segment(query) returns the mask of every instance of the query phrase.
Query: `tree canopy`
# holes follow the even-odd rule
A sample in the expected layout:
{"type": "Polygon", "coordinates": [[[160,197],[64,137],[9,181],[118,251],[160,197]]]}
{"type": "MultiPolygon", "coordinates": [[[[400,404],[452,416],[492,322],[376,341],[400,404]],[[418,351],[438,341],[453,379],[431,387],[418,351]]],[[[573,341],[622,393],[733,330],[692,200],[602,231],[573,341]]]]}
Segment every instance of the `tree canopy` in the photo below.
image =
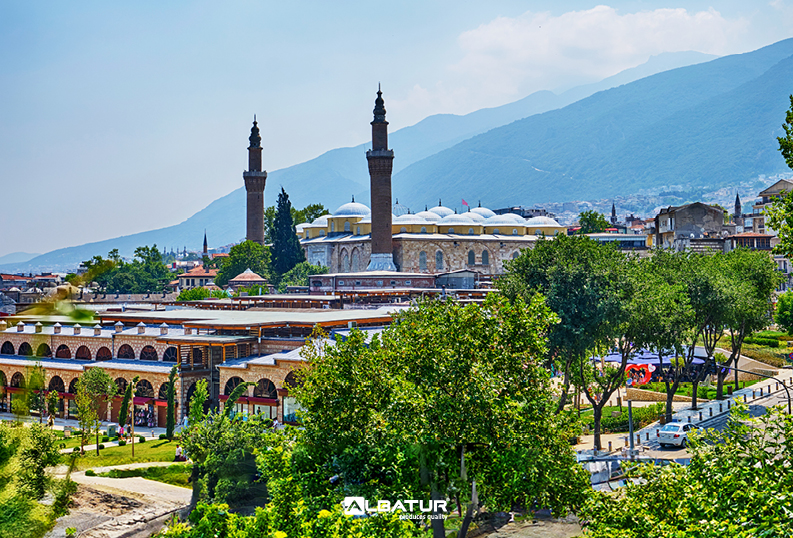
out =
{"type": "Polygon", "coordinates": [[[272,255],[272,265],[273,273],[279,277],[289,271],[299,263],[305,260],[305,255],[301,246],[295,230],[292,213],[292,207],[287,194],[282,187],[278,197],[275,216],[271,251],[272,255]]]}
{"type": "Polygon", "coordinates": [[[265,278],[269,278],[270,253],[269,248],[252,241],[245,241],[232,247],[229,252],[229,256],[225,259],[215,279],[215,283],[219,286],[224,286],[232,279],[243,272],[248,269],[265,278]]]}
{"type": "Polygon", "coordinates": [[[609,227],[609,223],[602,214],[594,210],[587,210],[579,214],[579,223],[581,227],[578,233],[583,234],[603,232],[609,227]]]}

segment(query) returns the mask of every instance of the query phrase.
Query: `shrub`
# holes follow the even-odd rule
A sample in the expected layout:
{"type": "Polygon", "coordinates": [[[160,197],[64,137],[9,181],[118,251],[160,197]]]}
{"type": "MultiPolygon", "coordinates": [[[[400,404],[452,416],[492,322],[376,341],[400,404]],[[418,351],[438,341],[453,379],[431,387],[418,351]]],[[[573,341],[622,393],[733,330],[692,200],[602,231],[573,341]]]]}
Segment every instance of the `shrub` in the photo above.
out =
{"type": "MultiPolygon", "coordinates": [[[[665,406],[662,402],[645,407],[637,407],[632,410],[634,430],[642,428],[658,420],[658,416],[665,411],[665,406]]],[[[606,416],[601,417],[601,428],[604,433],[615,433],[628,431],[629,427],[629,419],[627,410],[616,417],[606,416]]]]}
{"type": "Polygon", "coordinates": [[[78,452],[80,451],[80,447],[74,447],[73,450],[73,452],[78,452]]]}
{"type": "Polygon", "coordinates": [[[160,434],[159,434],[158,438],[161,440],[163,440],[167,438],[166,434],[162,433],[160,434]]]}
{"type": "Polygon", "coordinates": [[[104,444],[100,444],[99,443],[98,448],[101,450],[105,448],[105,445],[104,444]]]}
{"type": "Polygon", "coordinates": [[[77,531],[75,527],[69,527],[65,529],[65,533],[66,537],[71,537],[76,536],[76,533],[77,531]]]}
{"type": "Polygon", "coordinates": [[[118,441],[118,446],[124,446],[128,443],[124,440],[122,439],[118,441]]]}
{"type": "Polygon", "coordinates": [[[109,442],[110,439],[109,436],[105,435],[103,436],[102,437],[102,442],[109,442]]]}
{"type": "Polygon", "coordinates": [[[141,435],[140,437],[139,435],[139,443],[145,443],[146,441],[145,437],[141,435]]]}
{"type": "Polygon", "coordinates": [[[85,475],[88,476],[94,477],[97,476],[94,470],[93,469],[89,469],[85,471],[85,475]]]}

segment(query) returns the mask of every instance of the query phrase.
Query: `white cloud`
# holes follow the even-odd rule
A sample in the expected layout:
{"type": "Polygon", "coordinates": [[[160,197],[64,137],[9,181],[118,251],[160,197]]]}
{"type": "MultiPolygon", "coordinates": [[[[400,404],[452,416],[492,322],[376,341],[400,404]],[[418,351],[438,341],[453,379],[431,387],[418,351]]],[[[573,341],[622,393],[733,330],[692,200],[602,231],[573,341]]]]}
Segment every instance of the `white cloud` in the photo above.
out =
{"type": "Polygon", "coordinates": [[[743,51],[740,38],[749,30],[749,21],[742,19],[729,20],[713,9],[692,13],[685,9],[660,9],[622,14],[612,7],[601,5],[585,11],[573,11],[557,16],[546,13],[527,12],[515,18],[501,17],[459,35],[458,42],[464,57],[441,75],[444,80],[428,88],[416,85],[405,100],[392,103],[400,108],[427,111],[464,113],[483,107],[506,103],[535,91],[585,83],[601,79],[644,62],[653,54],[691,50],[720,55],[743,51]],[[458,89],[451,93],[443,90],[450,87],[458,89]]]}

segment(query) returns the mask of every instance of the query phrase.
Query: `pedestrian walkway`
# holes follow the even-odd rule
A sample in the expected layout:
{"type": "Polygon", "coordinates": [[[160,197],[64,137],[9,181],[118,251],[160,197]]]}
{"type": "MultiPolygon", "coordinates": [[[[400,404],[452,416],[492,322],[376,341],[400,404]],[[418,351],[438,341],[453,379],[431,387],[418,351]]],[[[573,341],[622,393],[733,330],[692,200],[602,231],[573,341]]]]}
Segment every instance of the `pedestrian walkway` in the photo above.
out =
{"type": "MultiPolygon", "coordinates": [[[[54,418],[53,421],[54,424],[53,429],[62,431],[67,427],[74,430],[80,430],[79,422],[75,419],[54,418]]],[[[158,427],[151,427],[135,426],[135,435],[144,435],[156,438],[161,434],[166,433],[166,428],[158,427]]],[[[0,413],[0,420],[7,421],[20,421],[19,417],[11,413],[0,413]]],[[[20,418],[26,423],[39,423],[38,417],[28,416],[20,418]]],[[[107,430],[108,426],[113,425],[117,426],[117,422],[101,421],[101,429],[107,430]]],[[[175,432],[180,432],[182,427],[177,425],[175,432]]],[[[46,419],[42,422],[46,424],[46,419]]]]}

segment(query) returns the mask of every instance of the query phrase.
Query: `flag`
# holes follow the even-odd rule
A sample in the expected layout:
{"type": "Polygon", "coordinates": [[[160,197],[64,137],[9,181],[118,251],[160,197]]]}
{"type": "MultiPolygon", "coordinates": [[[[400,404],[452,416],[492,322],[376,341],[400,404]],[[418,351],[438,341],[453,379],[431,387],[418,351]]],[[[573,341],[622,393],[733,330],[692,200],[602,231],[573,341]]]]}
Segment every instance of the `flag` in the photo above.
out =
{"type": "Polygon", "coordinates": [[[463,198],[462,201],[462,205],[468,206],[468,204],[463,198]]]}

